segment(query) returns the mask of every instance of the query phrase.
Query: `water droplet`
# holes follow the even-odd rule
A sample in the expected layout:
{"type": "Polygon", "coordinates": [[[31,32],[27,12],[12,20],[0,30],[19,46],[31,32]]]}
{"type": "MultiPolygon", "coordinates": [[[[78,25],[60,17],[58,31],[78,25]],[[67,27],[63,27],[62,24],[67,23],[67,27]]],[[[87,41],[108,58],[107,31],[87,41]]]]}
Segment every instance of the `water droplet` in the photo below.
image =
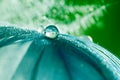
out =
{"type": "Polygon", "coordinates": [[[44,32],[43,32],[46,37],[53,39],[57,37],[59,33],[59,32],[56,26],[52,25],[47,26],[44,30],[44,32]]]}
{"type": "Polygon", "coordinates": [[[93,40],[91,36],[82,36],[79,38],[83,39],[93,42],[93,40]]]}

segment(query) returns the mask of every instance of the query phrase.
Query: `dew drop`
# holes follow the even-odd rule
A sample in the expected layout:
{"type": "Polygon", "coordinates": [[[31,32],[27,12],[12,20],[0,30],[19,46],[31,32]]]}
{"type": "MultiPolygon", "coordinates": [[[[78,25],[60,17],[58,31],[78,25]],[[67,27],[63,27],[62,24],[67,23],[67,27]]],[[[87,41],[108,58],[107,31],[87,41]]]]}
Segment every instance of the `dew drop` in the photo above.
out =
{"type": "Polygon", "coordinates": [[[56,26],[52,25],[47,26],[44,30],[43,33],[46,37],[53,39],[57,37],[59,33],[59,32],[56,26]]]}
{"type": "Polygon", "coordinates": [[[80,36],[81,39],[83,39],[93,42],[93,40],[91,36],[80,36]]]}

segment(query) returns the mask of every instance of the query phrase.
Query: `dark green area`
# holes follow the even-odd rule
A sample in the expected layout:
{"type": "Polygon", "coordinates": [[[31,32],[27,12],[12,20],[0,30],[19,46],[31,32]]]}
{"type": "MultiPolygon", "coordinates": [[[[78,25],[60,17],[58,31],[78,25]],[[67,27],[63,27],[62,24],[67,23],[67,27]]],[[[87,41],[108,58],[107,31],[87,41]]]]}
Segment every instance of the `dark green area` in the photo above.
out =
{"type": "Polygon", "coordinates": [[[85,5],[90,4],[88,5],[95,4],[99,4],[97,5],[104,4],[104,0],[65,0],[65,3],[68,5],[85,5]]]}
{"type": "Polygon", "coordinates": [[[66,7],[61,6],[57,6],[57,5],[53,7],[47,12],[50,12],[46,14],[46,17],[57,20],[59,22],[66,24],[68,24],[74,21],[75,19],[75,14],[71,12],[67,9],[64,8],[66,7]]]}
{"type": "Polygon", "coordinates": [[[120,12],[119,8],[120,10],[120,5],[118,4],[112,6],[108,8],[107,9],[108,13],[106,13],[103,20],[104,26],[104,28],[100,29],[98,28],[94,25],[93,27],[89,28],[85,31],[85,34],[91,35],[93,38],[93,40],[102,46],[106,48],[110,51],[112,52],[120,57],[120,12]]]}

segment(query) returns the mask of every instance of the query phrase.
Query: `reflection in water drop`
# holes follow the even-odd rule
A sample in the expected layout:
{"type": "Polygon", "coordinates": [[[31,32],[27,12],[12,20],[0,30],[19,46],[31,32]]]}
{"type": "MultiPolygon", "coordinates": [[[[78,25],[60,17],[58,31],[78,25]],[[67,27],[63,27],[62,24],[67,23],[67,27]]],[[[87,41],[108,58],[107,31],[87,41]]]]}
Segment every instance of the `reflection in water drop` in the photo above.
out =
{"type": "Polygon", "coordinates": [[[44,30],[44,32],[43,32],[46,37],[53,39],[57,37],[59,33],[58,28],[57,30],[56,26],[52,25],[47,26],[44,30]]]}

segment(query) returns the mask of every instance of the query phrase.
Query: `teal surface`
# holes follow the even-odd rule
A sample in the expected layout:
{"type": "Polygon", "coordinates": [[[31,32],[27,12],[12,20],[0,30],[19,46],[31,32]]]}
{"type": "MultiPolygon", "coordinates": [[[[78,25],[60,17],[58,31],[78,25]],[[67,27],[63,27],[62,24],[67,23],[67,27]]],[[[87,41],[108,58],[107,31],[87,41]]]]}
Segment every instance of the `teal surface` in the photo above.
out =
{"type": "MultiPolygon", "coordinates": [[[[94,80],[119,80],[120,78],[120,60],[111,53],[105,49],[94,43],[89,40],[72,36],[64,34],[58,34],[57,37],[52,38],[52,39],[44,34],[37,32],[39,31],[25,29],[9,26],[1,26],[0,29],[0,79],[3,80],[64,80],[87,80],[85,79],[94,80]]],[[[56,32],[56,27],[55,29],[52,25],[50,26],[44,30],[45,32],[50,31],[56,32]]]]}

